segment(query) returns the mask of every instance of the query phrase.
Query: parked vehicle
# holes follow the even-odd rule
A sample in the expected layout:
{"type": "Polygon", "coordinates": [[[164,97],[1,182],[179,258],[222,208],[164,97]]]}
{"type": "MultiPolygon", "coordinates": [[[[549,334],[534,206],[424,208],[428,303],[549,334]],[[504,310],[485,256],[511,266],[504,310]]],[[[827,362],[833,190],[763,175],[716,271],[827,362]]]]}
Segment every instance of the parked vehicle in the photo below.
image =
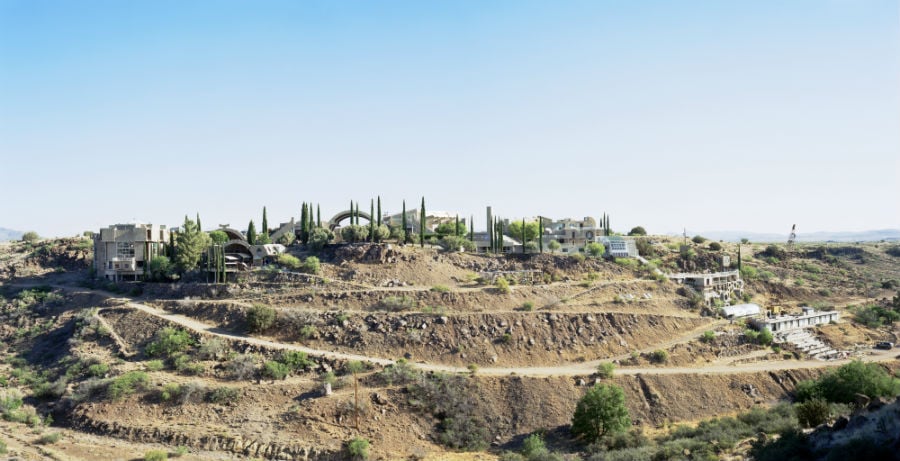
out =
{"type": "Polygon", "coordinates": [[[876,343],[875,348],[878,349],[890,350],[894,347],[894,343],[890,342],[882,341],[884,342],[880,342],[876,343]]]}

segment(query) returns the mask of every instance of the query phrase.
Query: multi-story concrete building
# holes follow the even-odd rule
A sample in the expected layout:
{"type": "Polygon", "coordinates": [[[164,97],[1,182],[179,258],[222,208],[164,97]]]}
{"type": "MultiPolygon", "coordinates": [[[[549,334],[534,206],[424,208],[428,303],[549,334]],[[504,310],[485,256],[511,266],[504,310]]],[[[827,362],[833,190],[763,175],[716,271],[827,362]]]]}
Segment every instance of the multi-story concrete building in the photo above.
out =
{"type": "Polygon", "coordinates": [[[732,299],[740,299],[743,295],[744,283],[740,276],[740,271],[725,271],[727,272],[707,273],[685,273],[669,274],[669,279],[675,282],[690,286],[703,296],[704,300],[708,306],[714,305],[716,299],[730,305],[732,299]]]}
{"type": "Polygon", "coordinates": [[[147,265],[153,258],[165,254],[166,246],[170,241],[172,232],[163,225],[143,224],[116,224],[103,229],[94,235],[94,257],[93,266],[98,276],[102,276],[110,280],[137,280],[144,275],[147,265]]]}
{"type": "Polygon", "coordinates": [[[555,240],[560,244],[560,251],[564,253],[569,253],[581,251],[588,243],[597,242],[599,238],[603,235],[602,229],[598,228],[595,218],[586,217],[581,220],[576,220],[568,218],[549,222],[543,229],[542,239],[545,249],[549,244],[549,242],[555,240]]]}

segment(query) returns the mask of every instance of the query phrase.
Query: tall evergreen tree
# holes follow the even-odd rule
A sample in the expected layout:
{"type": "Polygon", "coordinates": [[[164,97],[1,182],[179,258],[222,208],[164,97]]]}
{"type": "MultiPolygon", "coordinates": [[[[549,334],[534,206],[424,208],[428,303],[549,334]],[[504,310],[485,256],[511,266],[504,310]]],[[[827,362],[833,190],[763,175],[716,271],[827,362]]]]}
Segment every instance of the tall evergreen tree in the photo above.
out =
{"type": "Polygon", "coordinates": [[[183,272],[196,269],[203,253],[210,244],[210,237],[206,234],[200,231],[195,222],[185,216],[183,227],[177,238],[177,251],[175,257],[175,262],[178,268],[183,272]]]}
{"type": "Polygon", "coordinates": [[[379,228],[382,224],[382,213],[380,196],[378,196],[377,199],[377,219],[376,223],[379,228]]]}
{"type": "Polygon", "coordinates": [[[300,226],[300,237],[301,243],[305,244],[308,233],[309,233],[308,222],[309,207],[307,202],[303,202],[301,207],[300,226]]]}
{"type": "Polygon", "coordinates": [[[247,236],[247,240],[250,245],[256,244],[255,243],[257,234],[256,231],[255,225],[252,219],[251,219],[248,226],[247,236]]]}
{"type": "Polygon", "coordinates": [[[459,237],[459,218],[458,213],[455,218],[454,235],[457,237],[459,237]]]}
{"type": "Polygon", "coordinates": [[[321,205],[317,204],[317,208],[316,213],[317,213],[316,220],[316,227],[322,227],[321,220],[321,213],[320,206],[321,205]]]}
{"type": "Polygon", "coordinates": [[[375,223],[373,218],[374,212],[374,200],[370,199],[370,208],[369,231],[369,241],[374,243],[375,239],[375,223]]]}
{"type": "Polygon", "coordinates": [[[409,242],[409,233],[406,208],[405,201],[403,199],[402,212],[402,219],[403,241],[404,244],[409,242]]]}
{"type": "Polygon", "coordinates": [[[474,219],[473,215],[470,215],[469,231],[469,235],[470,241],[474,242],[475,238],[474,237],[474,219]]]}
{"type": "Polygon", "coordinates": [[[538,228],[539,232],[538,235],[538,239],[539,253],[543,253],[543,234],[544,230],[543,223],[543,218],[540,216],[538,216],[538,228]]]}
{"type": "Polygon", "coordinates": [[[267,215],[266,207],[264,206],[263,210],[262,221],[262,234],[268,236],[269,234],[267,215]]]}
{"type": "Polygon", "coordinates": [[[425,202],[423,196],[421,201],[420,218],[420,246],[424,248],[425,226],[426,215],[425,208],[425,202]]]}
{"type": "Polygon", "coordinates": [[[198,230],[202,231],[202,227],[200,217],[198,212],[196,216],[196,222],[198,230]]]}
{"type": "Polygon", "coordinates": [[[503,222],[498,220],[499,229],[498,236],[498,242],[499,252],[502,253],[503,251],[503,222]]]}
{"type": "Polygon", "coordinates": [[[522,223],[522,233],[521,231],[523,249],[523,253],[525,253],[525,244],[527,243],[526,234],[526,225],[525,218],[523,218],[522,223]]]}

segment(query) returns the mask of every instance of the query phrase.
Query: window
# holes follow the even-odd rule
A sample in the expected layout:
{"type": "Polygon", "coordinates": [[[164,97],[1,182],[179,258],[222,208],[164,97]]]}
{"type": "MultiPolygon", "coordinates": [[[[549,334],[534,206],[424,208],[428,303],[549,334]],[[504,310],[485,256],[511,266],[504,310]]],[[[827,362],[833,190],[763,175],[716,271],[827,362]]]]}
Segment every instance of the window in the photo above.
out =
{"type": "Polygon", "coordinates": [[[117,242],[117,258],[124,259],[131,259],[135,257],[135,253],[134,246],[133,242],[117,242]]]}

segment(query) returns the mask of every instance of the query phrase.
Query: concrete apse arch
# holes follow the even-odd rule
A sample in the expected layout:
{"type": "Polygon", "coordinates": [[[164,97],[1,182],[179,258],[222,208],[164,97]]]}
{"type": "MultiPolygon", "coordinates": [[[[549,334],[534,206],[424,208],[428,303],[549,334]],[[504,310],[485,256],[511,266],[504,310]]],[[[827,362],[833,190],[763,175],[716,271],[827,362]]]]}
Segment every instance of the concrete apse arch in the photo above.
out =
{"type": "MultiPolygon", "coordinates": [[[[330,230],[335,231],[333,230],[339,226],[341,222],[351,217],[353,211],[349,210],[345,210],[338,213],[333,217],[331,219],[328,224],[330,230]]],[[[356,211],[359,217],[371,222],[372,217],[368,213],[361,211],[356,211]]]]}

